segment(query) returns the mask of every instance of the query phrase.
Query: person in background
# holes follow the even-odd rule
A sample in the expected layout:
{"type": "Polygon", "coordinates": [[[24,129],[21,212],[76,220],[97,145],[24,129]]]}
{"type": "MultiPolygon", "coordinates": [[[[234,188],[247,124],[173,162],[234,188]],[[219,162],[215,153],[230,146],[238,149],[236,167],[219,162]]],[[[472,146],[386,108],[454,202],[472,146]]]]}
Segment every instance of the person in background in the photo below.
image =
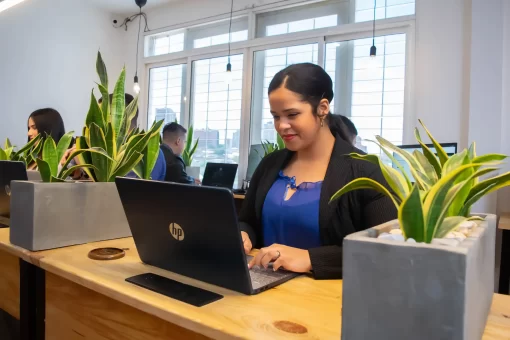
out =
{"type": "Polygon", "coordinates": [[[182,158],[182,154],[185,147],[185,143],[187,130],[182,126],[177,123],[173,122],[164,126],[163,131],[163,142],[160,147],[164,155],[166,163],[166,172],[165,181],[168,181],[187,184],[200,184],[200,180],[187,175],[184,161],[182,158]]]}
{"type": "Polygon", "coordinates": [[[51,136],[57,144],[65,133],[65,128],[63,120],[59,112],[54,109],[50,108],[45,108],[34,111],[30,115],[27,123],[28,129],[28,142],[34,138],[39,134],[44,138],[47,136],[51,136]]]}
{"type": "Polygon", "coordinates": [[[257,266],[267,267],[273,261],[273,271],[282,268],[295,272],[312,272],[316,279],[338,279],[342,277],[342,241],[346,235],[369,228],[396,218],[398,213],[390,198],[372,190],[358,190],[344,195],[330,204],[330,198],[347,183],[359,177],[367,177],[377,181],[389,188],[379,168],[375,165],[366,161],[354,159],[347,155],[358,150],[352,146],[352,138],[341,118],[330,113],[330,104],[333,99],[333,87],[331,78],[321,67],[310,63],[303,63],[289,66],[276,74],[269,85],[268,92],[271,112],[273,116],[275,129],[285,142],[286,148],[269,154],[260,163],[253,176],[239,216],[240,229],[245,252],[249,253],[253,246],[261,249],[249,264],[249,268],[257,266]]]}
{"type": "MultiPolygon", "coordinates": [[[[27,131],[28,141],[29,141],[39,135],[39,133],[44,140],[47,136],[51,136],[55,142],[57,144],[65,134],[65,128],[63,120],[60,114],[57,110],[50,108],[42,108],[44,109],[39,109],[31,113],[27,122],[28,133],[27,131]]],[[[27,165],[27,170],[36,170],[38,165],[34,162],[27,165]]],[[[73,139],[70,145],[74,143],[73,139]]]]}
{"type": "Polygon", "coordinates": [[[352,142],[352,145],[356,146],[357,135],[358,137],[358,132],[355,126],[351,120],[347,117],[342,115],[337,115],[339,116],[346,127],[352,142]]]}

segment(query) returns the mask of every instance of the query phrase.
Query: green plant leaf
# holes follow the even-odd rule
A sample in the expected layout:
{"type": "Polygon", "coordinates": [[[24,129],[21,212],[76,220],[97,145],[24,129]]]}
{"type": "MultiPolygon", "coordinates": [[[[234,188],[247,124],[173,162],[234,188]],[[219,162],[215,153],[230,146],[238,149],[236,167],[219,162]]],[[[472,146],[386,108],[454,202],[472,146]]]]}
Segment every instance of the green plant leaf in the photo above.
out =
{"type": "Polygon", "coordinates": [[[420,164],[416,161],[412,155],[408,152],[399,148],[380,136],[376,136],[377,141],[379,142],[382,147],[392,151],[396,153],[402,157],[403,161],[407,163],[411,173],[419,187],[424,190],[430,188],[431,183],[428,178],[424,178],[424,171],[420,164]]]}
{"type": "Polygon", "coordinates": [[[110,161],[114,161],[106,152],[106,151],[100,148],[96,148],[78,149],[72,152],[66,161],[63,165],[61,170],[57,178],[63,178],[63,174],[66,170],[70,163],[73,158],[78,158],[80,165],[84,165],[84,169],[87,173],[92,178],[88,171],[89,168],[97,171],[98,169],[91,165],[92,161],[88,163],[83,162],[83,157],[79,157],[83,154],[97,153],[101,155],[110,161]]]}
{"type": "Polygon", "coordinates": [[[491,153],[493,154],[488,154],[476,157],[472,160],[472,163],[479,163],[477,164],[488,163],[499,162],[504,160],[509,156],[507,156],[503,154],[499,154],[491,153]]]}
{"type": "Polygon", "coordinates": [[[0,160],[9,160],[9,159],[6,153],[3,149],[0,148],[0,160]]]}
{"type": "Polygon", "coordinates": [[[462,223],[468,220],[468,218],[467,217],[459,216],[449,216],[451,217],[446,217],[438,228],[436,233],[435,238],[443,238],[450,232],[455,229],[462,223]]]}
{"type": "Polygon", "coordinates": [[[468,153],[469,158],[472,163],[472,160],[476,158],[476,143],[474,142],[473,141],[469,148],[468,153]]]}
{"type": "Polygon", "coordinates": [[[63,183],[66,181],[59,178],[52,176],[50,181],[53,182],[58,182],[63,183]]]}
{"type": "Polygon", "coordinates": [[[51,182],[52,177],[51,170],[49,164],[45,161],[39,158],[36,159],[38,170],[41,176],[42,181],[47,183],[51,182]]]}
{"type": "Polygon", "coordinates": [[[146,150],[143,156],[143,163],[144,169],[143,173],[144,177],[140,177],[146,179],[151,179],[151,174],[156,162],[159,155],[159,151],[160,145],[159,140],[159,136],[154,136],[150,138],[146,148],[146,150]]]}
{"type": "MultiPolygon", "coordinates": [[[[97,153],[91,153],[92,163],[97,170],[94,171],[96,175],[99,182],[106,182],[110,176],[108,171],[111,167],[110,161],[102,155],[97,153]]],[[[105,150],[107,149],[106,139],[102,129],[93,122],[90,126],[90,138],[92,147],[99,148],[105,150]]]]}
{"type": "Polygon", "coordinates": [[[134,169],[137,164],[142,160],[143,156],[142,154],[138,152],[134,152],[118,167],[110,177],[108,182],[114,182],[116,177],[122,177],[129,173],[130,171],[134,169]]]}
{"type": "Polygon", "coordinates": [[[114,128],[115,133],[118,141],[121,127],[127,118],[124,113],[126,109],[125,102],[125,76],[126,72],[124,67],[121,72],[114,89],[111,106],[111,121],[114,128]]]}
{"type": "Polygon", "coordinates": [[[449,208],[447,216],[458,216],[468,196],[471,189],[475,183],[475,179],[491,172],[497,170],[497,168],[484,168],[473,173],[470,177],[465,180],[454,185],[450,190],[447,195],[445,202],[449,202],[452,198],[452,202],[449,208]]]}
{"type": "Polygon", "coordinates": [[[40,134],[38,134],[38,135],[21,148],[21,149],[14,154],[14,157],[17,157],[32,149],[36,143],[38,143],[41,138],[42,138],[40,134]]]}
{"type": "Polygon", "coordinates": [[[59,160],[57,157],[57,151],[56,147],[55,142],[51,136],[47,136],[44,142],[43,148],[42,151],[42,160],[44,160],[49,166],[51,172],[51,176],[57,176],[59,160]]]}
{"type": "Polygon", "coordinates": [[[281,136],[277,132],[277,140],[278,150],[282,150],[286,148],[286,146],[281,136]]]}
{"type": "Polygon", "coordinates": [[[9,139],[10,138],[6,138],[6,140],[4,144],[4,149],[10,148],[13,147],[9,139]]]}
{"type": "Polygon", "coordinates": [[[89,110],[86,119],[86,125],[90,130],[90,126],[93,122],[94,123],[102,129],[104,130],[105,126],[105,122],[104,119],[103,114],[99,106],[96,98],[92,90],[89,110]]]}
{"type": "Polygon", "coordinates": [[[100,91],[102,97],[101,102],[101,111],[105,124],[109,123],[111,121],[110,112],[110,101],[108,89],[103,86],[104,85],[98,84],[98,87],[100,91]]]}
{"type": "Polygon", "coordinates": [[[445,175],[432,187],[427,195],[423,204],[426,218],[427,231],[426,238],[426,242],[430,243],[442,222],[446,216],[449,208],[453,200],[453,196],[449,197],[449,202],[445,201],[448,193],[454,184],[457,178],[462,175],[467,171],[472,169],[475,165],[473,164],[466,164],[468,165],[463,165],[446,175],[445,175]]]}
{"type": "Polygon", "coordinates": [[[421,152],[417,150],[414,150],[413,155],[417,162],[420,164],[424,171],[423,175],[427,177],[429,180],[432,185],[438,181],[438,176],[435,169],[431,164],[425,155],[421,152]]]}
{"type": "Polygon", "coordinates": [[[391,161],[393,165],[397,167],[397,168],[404,177],[408,185],[409,191],[411,191],[413,186],[405,170],[400,162],[389,152],[380,144],[376,141],[372,140],[368,140],[366,141],[371,142],[377,145],[385,154],[391,161]]]}
{"type": "Polygon", "coordinates": [[[78,164],[80,165],[75,165],[67,169],[59,174],[58,178],[65,180],[65,179],[73,174],[75,170],[79,169],[83,169],[87,168],[88,169],[92,169],[97,170],[93,165],[87,164],[78,164]]]}
{"type": "Polygon", "coordinates": [[[398,217],[403,234],[405,238],[413,238],[417,242],[424,242],[426,231],[425,218],[422,203],[420,196],[420,191],[417,185],[415,185],[412,190],[409,196],[405,198],[398,210],[398,217]]]}
{"type": "Polygon", "coordinates": [[[399,208],[399,205],[393,196],[383,185],[376,181],[372,179],[368,178],[357,178],[346,185],[334,194],[330,200],[330,203],[338,198],[344,194],[354,190],[365,189],[371,189],[381,193],[389,197],[392,201],[397,209],[399,208]]]}
{"type": "Polygon", "coordinates": [[[101,85],[107,89],[108,87],[108,80],[107,69],[105,64],[102,58],[100,51],[99,50],[97,55],[96,62],[96,71],[100,79],[101,85]]]}
{"type": "Polygon", "coordinates": [[[107,131],[105,137],[106,143],[106,147],[105,151],[114,159],[116,158],[117,154],[117,147],[116,138],[112,124],[109,122],[107,126],[107,131]]]}
{"type": "Polygon", "coordinates": [[[471,190],[462,209],[461,214],[464,216],[468,215],[471,208],[473,204],[477,202],[482,197],[500,189],[507,186],[510,186],[510,172],[508,172],[503,174],[480,182],[475,185],[471,190]]]}
{"type": "Polygon", "coordinates": [[[449,158],[447,154],[440,144],[434,138],[421,120],[418,120],[427,134],[432,143],[440,161],[441,165],[444,165],[448,159],[449,158]]]}
{"type": "Polygon", "coordinates": [[[117,145],[121,145],[125,143],[127,135],[129,135],[129,129],[131,125],[131,121],[135,118],[138,107],[138,96],[136,96],[132,102],[126,107],[124,114],[124,120],[118,132],[118,136],[116,133],[117,145]]]}
{"type": "Polygon", "coordinates": [[[442,174],[442,167],[440,163],[438,158],[422,140],[418,129],[416,127],[415,130],[415,136],[418,142],[421,146],[423,153],[423,154],[431,165],[432,165],[436,173],[438,179],[439,178],[440,178],[442,174]]]}
{"type": "MultiPolygon", "coordinates": [[[[92,164],[92,159],[89,152],[84,152],[89,149],[89,145],[85,137],[78,137],[76,140],[76,151],[85,150],[73,157],[77,157],[80,164],[92,164]]],[[[90,179],[96,182],[98,181],[95,172],[88,168],[82,169],[86,172],[90,179]]],[[[86,128],[83,135],[89,135],[88,130],[90,129],[86,128]]],[[[68,163],[62,167],[67,168],[68,163]]],[[[73,158],[69,156],[68,161],[69,161],[73,158]]]]}
{"type": "Polygon", "coordinates": [[[364,160],[376,165],[380,168],[384,178],[388,184],[395,194],[399,197],[400,201],[404,200],[409,194],[409,190],[408,185],[404,177],[398,171],[387,165],[383,163],[379,157],[373,154],[362,155],[355,153],[351,153],[350,156],[355,159],[364,160]]]}
{"type": "Polygon", "coordinates": [[[57,160],[60,162],[68,148],[69,148],[73,137],[74,131],[70,131],[63,136],[61,137],[60,141],[59,141],[56,149],[57,153],[57,160]]]}

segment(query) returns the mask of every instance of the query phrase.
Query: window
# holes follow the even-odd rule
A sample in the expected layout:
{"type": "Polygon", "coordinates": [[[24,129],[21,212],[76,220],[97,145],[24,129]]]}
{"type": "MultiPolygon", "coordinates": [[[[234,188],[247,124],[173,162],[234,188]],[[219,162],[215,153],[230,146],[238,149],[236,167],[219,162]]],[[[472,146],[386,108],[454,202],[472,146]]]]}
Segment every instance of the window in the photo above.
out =
{"type": "MultiPolygon", "coordinates": [[[[146,37],[148,48],[146,52],[146,56],[154,56],[171,53],[223,44],[229,43],[229,20],[222,20],[221,22],[187,28],[188,29],[155,34],[146,37]]],[[[231,42],[236,42],[248,40],[248,21],[247,16],[233,20],[231,30],[231,42]]]]}
{"type": "MultiPolygon", "coordinates": [[[[376,19],[382,19],[415,14],[415,0],[377,0],[376,7],[376,19]]],[[[355,11],[355,22],[373,21],[374,16],[374,0],[356,0],[355,11]]]]}
{"type": "Polygon", "coordinates": [[[273,123],[273,117],[271,113],[268,98],[268,88],[271,81],[275,74],[287,66],[292,64],[306,62],[317,63],[318,57],[318,44],[308,44],[289,47],[279,48],[255,52],[254,59],[252,94],[251,127],[251,144],[253,145],[268,141],[274,143],[276,142],[276,133],[273,123]]]}
{"type": "Polygon", "coordinates": [[[148,121],[149,127],[154,121],[165,120],[165,125],[176,120],[179,122],[183,120],[184,106],[186,101],[185,94],[186,64],[175,65],[150,69],[149,92],[148,121]]]}
{"type": "Polygon", "coordinates": [[[332,27],[343,24],[349,23],[349,0],[336,1],[328,1],[286,9],[278,11],[274,11],[257,15],[257,37],[271,36],[311,30],[328,27],[332,27]]]}
{"type": "Polygon", "coordinates": [[[226,71],[227,57],[198,60],[193,62],[192,75],[193,73],[191,112],[194,129],[194,139],[200,140],[192,165],[201,167],[202,175],[207,162],[234,163],[239,163],[239,155],[241,119],[241,105],[243,70],[243,55],[235,55],[231,58],[232,70],[232,82],[228,86],[225,75],[226,71]]]}
{"type": "MultiPolygon", "coordinates": [[[[326,49],[326,56],[325,69],[332,78],[334,82],[335,99],[333,103],[334,112],[350,117],[357,128],[359,135],[362,139],[375,139],[375,135],[380,135],[391,142],[397,144],[402,144],[403,131],[406,48],[406,34],[401,34],[376,37],[377,57],[371,59],[369,52],[372,42],[371,38],[349,41],[328,43],[326,49]]],[[[380,153],[379,149],[374,143],[363,142],[369,153],[380,153]]]]}

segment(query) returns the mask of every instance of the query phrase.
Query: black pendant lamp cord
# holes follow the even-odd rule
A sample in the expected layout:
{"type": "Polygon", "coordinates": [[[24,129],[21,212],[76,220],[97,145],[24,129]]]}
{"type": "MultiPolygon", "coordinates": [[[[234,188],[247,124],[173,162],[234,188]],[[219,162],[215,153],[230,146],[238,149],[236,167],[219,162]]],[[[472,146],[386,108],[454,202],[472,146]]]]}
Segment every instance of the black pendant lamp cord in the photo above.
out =
{"type": "Polygon", "coordinates": [[[376,1],[378,0],[374,0],[374,9],[373,26],[373,46],[375,46],[375,29],[376,13],[376,1]]]}
{"type": "Polygon", "coordinates": [[[141,29],[142,11],[141,7],[140,6],[139,21],[139,25],[137,41],[136,54],[135,58],[136,62],[136,68],[135,77],[137,77],[138,63],[139,44],[140,34],[141,29]]]}
{"type": "Polygon", "coordinates": [[[231,9],[230,13],[229,30],[229,35],[228,52],[228,63],[230,63],[231,45],[231,30],[232,24],[233,8],[233,4],[234,0],[231,0],[231,9]]]}

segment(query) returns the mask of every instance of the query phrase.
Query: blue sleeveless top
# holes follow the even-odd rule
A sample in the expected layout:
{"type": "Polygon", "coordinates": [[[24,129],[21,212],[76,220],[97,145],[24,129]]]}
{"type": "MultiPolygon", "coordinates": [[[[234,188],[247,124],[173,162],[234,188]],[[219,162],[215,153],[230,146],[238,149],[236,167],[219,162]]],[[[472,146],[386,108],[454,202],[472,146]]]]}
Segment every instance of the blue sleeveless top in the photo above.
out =
{"type": "Polygon", "coordinates": [[[304,182],[296,187],[295,177],[291,177],[285,176],[281,170],[277,179],[272,186],[267,195],[263,205],[262,216],[264,247],[269,246],[275,243],[302,249],[307,249],[322,246],[319,230],[319,207],[322,182],[304,182]],[[287,200],[285,200],[288,188],[296,189],[295,193],[287,200]]]}

